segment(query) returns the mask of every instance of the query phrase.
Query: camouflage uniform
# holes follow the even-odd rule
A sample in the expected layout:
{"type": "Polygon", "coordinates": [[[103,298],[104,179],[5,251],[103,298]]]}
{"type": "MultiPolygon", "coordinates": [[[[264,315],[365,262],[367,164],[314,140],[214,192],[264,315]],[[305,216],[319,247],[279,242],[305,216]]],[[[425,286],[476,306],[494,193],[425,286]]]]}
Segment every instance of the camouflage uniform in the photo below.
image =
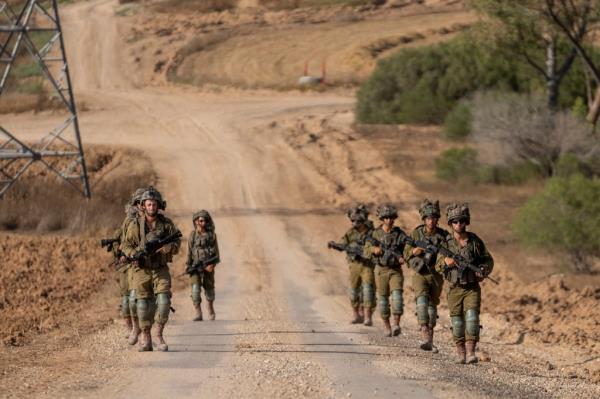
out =
{"type": "MultiPolygon", "coordinates": [[[[198,232],[195,226],[190,234],[190,238],[188,242],[188,251],[186,265],[190,267],[198,262],[214,259],[210,264],[217,265],[220,261],[219,251],[217,237],[214,231],[214,224],[210,215],[207,211],[204,210],[194,213],[192,220],[194,224],[199,217],[206,221],[206,231],[202,233],[198,232]]],[[[191,293],[192,300],[197,312],[196,321],[202,320],[201,305],[201,288],[203,288],[205,297],[209,304],[209,310],[212,309],[212,303],[215,299],[215,271],[210,272],[205,270],[200,272],[196,269],[190,273],[191,293]]],[[[211,319],[214,318],[214,309],[211,313],[211,319]]]]}
{"type": "MultiPolygon", "coordinates": [[[[349,295],[352,307],[357,308],[361,304],[364,308],[375,309],[375,287],[374,264],[367,260],[363,259],[358,259],[347,253],[347,258],[350,273],[349,280],[350,284],[349,295]]],[[[354,227],[348,230],[341,239],[341,244],[349,246],[356,246],[362,249],[365,244],[365,238],[370,235],[373,228],[373,222],[367,221],[367,230],[363,235],[354,227]]]]}
{"type": "MultiPolygon", "coordinates": [[[[438,254],[436,267],[444,276],[449,283],[449,288],[447,297],[453,333],[454,342],[456,343],[459,362],[464,363],[466,358],[467,363],[476,363],[475,347],[479,337],[480,323],[479,318],[481,302],[480,278],[470,269],[466,269],[460,276],[457,267],[447,267],[442,254],[438,254]]],[[[475,234],[471,232],[466,232],[466,243],[463,247],[452,233],[448,236],[445,246],[451,251],[464,257],[469,263],[482,268],[482,275],[488,275],[493,270],[494,262],[483,241],[475,234]]],[[[470,214],[467,204],[453,204],[448,207],[447,214],[449,225],[455,220],[463,219],[468,226],[470,222],[470,214]]]]}
{"type": "MultiPolygon", "coordinates": [[[[154,321],[159,325],[159,336],[162,340],[162,330],[167,322],[170,310],[171,286],[171,278],[168,265],[179,249],[180,241],[178,240],[171,245],[170,253],[158,252],[143,258],[136,264],[132,264],[132,287],[136,300],[137,313],[142,331],[149,336],[150,329],[154,321]]],[[[172,221],[161,213],[158,213],[153,227],[146,222],[146,216],[139,217],[128,225],[123,244],[123,251],[128,258],[143,250],[146,243],[152,240],[162,239],[179,231],[172,221]]],[[[159,198],[160,209],[164,209],[165,204],[160,195],[155,189],[149,188],[142,197],[142,203],[147,199],[159,198]]],[[[152,350],[151,337],[150,342],[146,342],[145,350],[152,350]]]]}
{"type": "MultiPolygon", "coordinates": [[[[400,317],[403,313],[403,288],[404,278],[401,266],[404,261],[402,257],[393,254],[389,251],[383,250],[381,254],[377,255],[372,251],[377,245],[372,241],[367,241],[364,250],[365,257],[371,259],[376,265],[375,274],[379,307],[381,316],[388,331],[390,314],[394,315],[394,322],[396,326],[393,332],[394,335],[400,335],[400,326],[399,328],[400,317]],[[389,298],[391,294],[391,313],[389,298]]],[[[399,227],[394,226],[388,234],[384,230],[382,225],[372,231],[371,237],[378,242],[386,246],[390,246],[394,247],[398,254],[402,254],[404,246],[401,241],[401,237],[406,234],[399,227]]],[[[389,205],[379,206],[378,213],[378,217],[382,220],[388,217],[397,218],[397,212],[394,206],[389,205]]]]}
{"type": "MultiPolygon", "coordinates": [[[[413,254],[414,247],[407,243],[404,253],[405,259],[414,272],[412,279],[413,288],[415,292],[416,310],[417,319],[421,329],[421,348],[425,350],[432,350],[437,351],[433,343],[433,332],[438,319],[437,311],[443,286],[443,277],[435,270],[436,257],[424,252],[418,255],[413,254]]],[[[415,228],[411,234],[411,239],[428,242],[434,246],[445,245],[450,232],[436,226],[430,234],[423,223],[415,228]]],[[[420,206],[419,211],[422,221],[429,217],[440,219],[439,202],[432,202],[426,199],[420,206]]]]}

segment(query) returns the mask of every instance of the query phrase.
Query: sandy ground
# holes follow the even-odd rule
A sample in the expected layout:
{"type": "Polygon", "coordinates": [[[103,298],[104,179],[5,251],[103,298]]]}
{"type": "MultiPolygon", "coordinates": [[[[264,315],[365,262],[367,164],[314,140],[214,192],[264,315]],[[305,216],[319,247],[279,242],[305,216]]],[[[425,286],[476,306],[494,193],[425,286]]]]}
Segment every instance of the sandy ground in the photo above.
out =
{"type": "MultiPolygon", "coordinates": [[[[320,123],[323,117],[339,111],[341,125],[351,125],[353,98],[330,94],[295,94],[226,90],[217,94],[187,88],[141,88],[130,73],[119,46],[119,29],[114,16],[115,2],[103,0],[66,6],[63,13],[75,85],[90,110],[80,115],[85,143],[132,145],[148,154],[159,176],[158,184],[169,203],[168,213],[186,234],[191,227],[190,214],[201,207],[214,213],[223,260],[217,271],[217,322],[191,323],[192,310],[187,287],[176,291],[172,302],[177,310],[167,328],[170,353],[138,353],[126,347],[120,327],[115,325],[82,338],[78,348],[48,352],[41,363],[20,365],[3,382],[3,396],[74,397],[249,397],[458,397],[599,397],[600,387],[582,378],[569,378],[542,359],[561,360],[550,348],[523,347],[494,340],[504,327],[484,314],[485,331],[481,349],[491,361],[468,367],[453,365],[446,316],[442,316],[438,329],[440,353],[435,355],[416,350],[417,333],[411,294],[405,293],[406,310],[402,337],[381,338],[379,321],[374,328],[350,326],[345,292],[346,268],[341,256],[326,251],[325,242],[342,234],[347,225],[342,208],[358,200],[379,201],[390,198],[399,203],[412,204],[423,196],[412,181],[392,172],[369,140],[359,137],[316,144],[324,150],[324,160],[308,154],[297,145],[312,138],[276,129],[282,121],[308,114],[315,115],[305,123],[320,123]],[[383,181],[391,187],[389,197],[376,190],[383,181]],[[64,373],[59,372],[64,364],[77,364],[64,373]]],[[[34,120],[30,114],[3,118],[4,125],[27,136],[52,121],[55,116],[34,120]]],[[[184,270],[181,255],[173,265],[173,275],[184,270]]],[[[413,209],[404,208],[400,224],[414,222],[405,216],[413,209]]]]}

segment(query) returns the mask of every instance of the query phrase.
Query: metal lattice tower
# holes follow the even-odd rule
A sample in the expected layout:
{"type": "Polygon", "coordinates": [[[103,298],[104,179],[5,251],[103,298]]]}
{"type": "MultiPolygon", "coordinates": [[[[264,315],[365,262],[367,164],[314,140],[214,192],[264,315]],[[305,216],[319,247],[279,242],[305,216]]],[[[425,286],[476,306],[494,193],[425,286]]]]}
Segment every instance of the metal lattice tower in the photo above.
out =
{"type": "Polygon", "coordinates": [[[35,162],[39,162],[68,183],[87,198],[91,196],[83,149],[81,141],[78,117],[65,50],[64,42],[58,9],[57,0],[25,0],[21,10],[17,14],[9,4],[0,0],[0,100],[9,99],[11,85],[18,89],[19,85],[13,82],[13,77],[20,78],[28,73],[14,73],[25,65],[29,71],[35,71],[44,88],[50,88],[53,100],[65,113],[65,120],[49,131],[42,132],[37,141],[20,140],[17,132],[10,132],[0,123],[0,198],[24,173],[35,162]],[[68,162],[53,162],[60,158],[66,159],[68,162]]]}

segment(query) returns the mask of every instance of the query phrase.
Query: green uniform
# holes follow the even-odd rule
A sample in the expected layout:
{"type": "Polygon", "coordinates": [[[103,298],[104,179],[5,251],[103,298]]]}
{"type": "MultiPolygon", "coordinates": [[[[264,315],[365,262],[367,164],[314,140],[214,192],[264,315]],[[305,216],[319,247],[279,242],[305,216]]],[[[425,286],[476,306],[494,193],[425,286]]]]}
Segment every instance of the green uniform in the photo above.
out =
{"type": "MultiPolygon", "coordinates": [[[[478,279],[472,270],[466,269],[460,276],[456,267],[450,268],[446,266],[443,254],[438,254],[436,266],[437,270],[443,273],[450,286],[447,297],[453,332],[454,341],[458,343],[466,341],[479,341],[479,317],[481,301],[481,290],[478,279]]],[[[467,241],[465,246],[461,248],[459,243],[451,233],[446,240],[446,246],[449,250],[462,256],[475,266],[483,266],[488,275],[492,270],[494,265],[493,259],[482,240],[475,233],[467,232],[467,241]]]]}
{"type": "Polygon", "coordinates": [[[381,243],[385,246],[389,246],[396,254],[393,254],[391,250],[382,248],[382,253],[379,255],[375,255],[372,250],[376,245],[370,241],[365,244],[364,251],[365,257],[371,259],[377,265],[375,272],[378,299],[381,316],[384,318],[390,318],[390,303],[389,298],[391,294],[391,314],[398,315],[403,315],[403,287],[404,279],[401,265],[404,261],[398,254],[402,254],[404,247],[399,238],[405,233],[398,227],[394,226],[390,232],[386,233],[381,226],[373,230],[371,235],[374,239],[381,243]]]}
{"type": "MultiPolygon", "coordinates": [[[[188,252],[186,264],[189,266],[210,259],[216,259],[211,263],[215,265],[220,263],[218,243],[216,234],[212,231],[207,231],[200,234],[195,228],[190,234],[190,238],[188,242],[188,252]]],[[[198,306],[201,302],[201,288],[203,288],[205,296],[208,301],[215,301],[215,270],[211,272],[205,271],[200,272],[196,271],[190,275],[191,291],[192,302],[198,306]]]]}
{"type": "MultiPolygon", "coordinates": [[[[436,257],[426,253],[423,253],[417,256],[412,253],[414,247],[406,245],[404,252],[405,259],[414,272],[412,279],[413,288],[415,292],[416,312],[419,325],[427,325],[431,328],[435,327],[437,320],[437,307],[440,302],[440,297],[443,285],[443,277],[435,269],[436,257]]],[[[445,245],[449,235],[447,231],[438,227],[430,234],[424,225],[420,225],[411,232],[411,236],[414,240],[429,241],[433,245],[445,245]]]]}
{"type": "MultiPolygon", "coordinates": [[[[167,322],[170,308],[171,286],[171,278],[167,264],[172,261],[172,256],[178,252],[180,241],[178,240],[172,244],[170,252],[166,254],[161,252],[156,253],[141,259],[138,264],[132,266],[132,288],[137,304],[137,311],[142,329],[151,327],[153,321],[152,316],[157,304],[156,321],[163,325],[167,322]]],[[[143,216],[130,223],[127,229],[122,249],[126,256],[131,257],[144,248],[146,242],[156,239],[160,239],[177,232],[178,230],[171,220],[161,214],[158,214],[154,226],[150,226],[143,216]]]]}
{"type": "MultiPolygon", "coordinates": [[[[360,303],[365,308],[375,308],[375,287],[374,264],[369,259],[359,258],[347,253],[347,259],[349,266],[349,283],[350,281],[349,295],[352,307],[356,308],[360,303]]],[[[373,228],[372,222],[368,221],[367,230],[363,235],[354,227],[348,230],[341,239],[341,244],[351,247],[355,247],[363,250],[365,243],[365,238],[370,235],[373,228]]]]}

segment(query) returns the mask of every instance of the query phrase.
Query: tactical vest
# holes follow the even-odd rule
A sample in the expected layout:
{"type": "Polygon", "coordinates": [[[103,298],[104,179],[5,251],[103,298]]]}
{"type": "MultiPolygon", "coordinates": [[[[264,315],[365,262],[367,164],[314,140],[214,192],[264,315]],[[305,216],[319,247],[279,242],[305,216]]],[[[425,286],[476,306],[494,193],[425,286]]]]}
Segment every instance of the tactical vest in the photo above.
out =
{"type": "MultiPolygon", "coordinates": [[[[468,232],[469,237],[467,243],[464,247],[460,248],[460,244],[450,235],[447,241],[448,249],[462,256],[468,262],[476,266],[483,262],[481,262],[476,245],[476,238],[473,233],[468,232]]],[[[460,274],[457,267],[445,268],[444,276],[449,283],[453,286],[462,285],[466,285],[476,283],[479,281],[473,270],[467,268],[460,274]]]]}
{"type": "MultiPolygon", "coordinates": [[[[418,256],[412,255],[407,263],[418,273],[422,275],[430,275],[432,270],[435,273],[436,256],[435,256],[427,252],[418,256]]],[[[448,232],[438,227],[433,235],[426,235],[426,227],[423,225],[419,225],[415,230],[418,235],[418,240],[423,241],[429,241],[432,245],[437,246],[444,244],[448,236],[448,232]]]]}
{"type": "MultiPolygon", "coordinates": [[[[154,229],[151,229],[145,220],[145,216],[139,217],[136,222],[140,236],[140,248],[144,248],[147,242],[168,236],[166,221],[163,216],[158,214],[154,229]]],[[[172,262],[172,254],[165,254],[161,252],[151,254],[140,261],[140,268],[156,269],[164,266],[168,266],[168,262],[172,262]]]]}
{"type": "Polygon", "coordinates": [[[213,231],[208,231],[204,234],[200,234],[194,229],[191,234],[190,241],[191,239],[191,246],[192,258],[193,262],[203,261],[211,258],[218,254],[218,250],[216,244],[216,235],[213,231]]]}
{"type": "MultiPolygon", "coordinates": [[[[373,238],[382,243],[384,246],[393,247],[397,254],[402,254],[404,249],[404,244],[400,242],[400,237],[405,234],[398,226],[394,226],[389,234],[385,232],[382,227],[378,227],[372,234],[373,238]]],[[[383,254],[377,258],[379,266],[382,266],[394,269],[401,269],[401,264],[397,255],[394,255],[390,250],[386,250],[382,246],[383,254]]]]}

